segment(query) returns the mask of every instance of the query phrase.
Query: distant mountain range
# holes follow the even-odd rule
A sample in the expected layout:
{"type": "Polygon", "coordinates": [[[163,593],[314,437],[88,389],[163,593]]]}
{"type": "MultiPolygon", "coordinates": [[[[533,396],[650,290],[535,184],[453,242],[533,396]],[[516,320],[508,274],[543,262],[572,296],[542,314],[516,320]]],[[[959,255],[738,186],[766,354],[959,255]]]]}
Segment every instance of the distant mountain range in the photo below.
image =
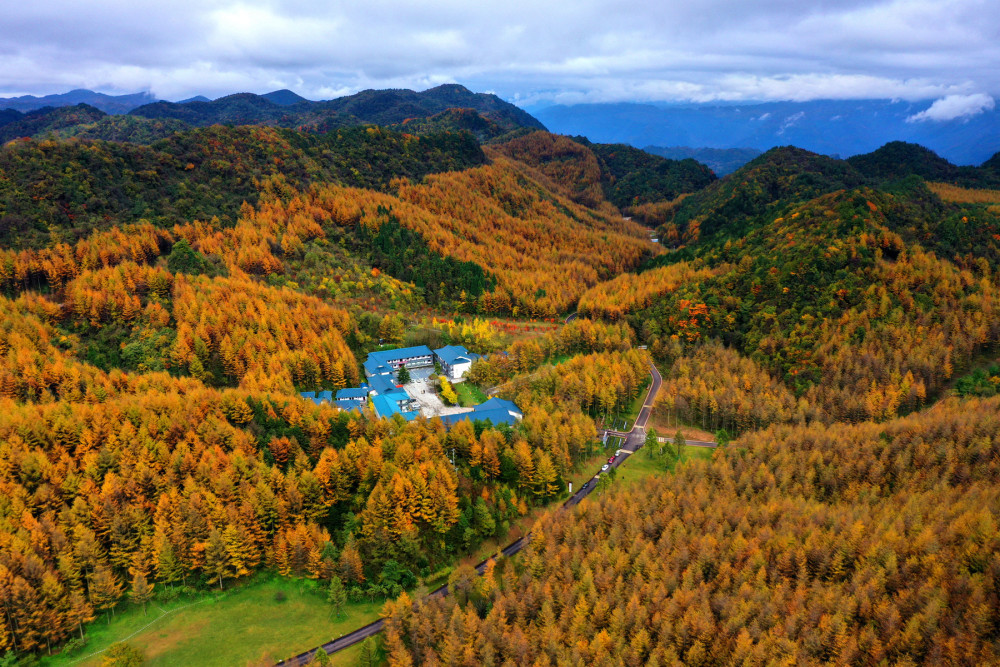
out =
{"type": "Polygon", "coordinates": [[[240,93],[211,100],[203,96],[195,96],[179,102],[162,101],[147,93],[113,96],[82,89],[56,95],[0,98],[0,125],[22,120],[13,110],[22,114],[38,111],[47,107],[60,108],[85,104],[108,114],[128,114],[145,118],[179,120],[196,127],[214,124],[266,124],[284,126],[313,126],[318,129],[362,123],[394,125],[417,119],[425,119],[451,109],[472,109],[504,131],[520,128],[546,129],[541,123],[528,113],[492,94],[474,93],[458,84],[446,84],[420,92],[408,90],[368,90],[332,100],[313,102],[287,89],[279,90],[264,94],[240,93]]]}
{"type": "Polygon", "coordinates": [[[561,105],[533,110],[534,115],[554,132],[572,135],[583,135],[596,142],[627,143],[636,146],[685,146],[723,149],[738,146],[762,150],[783,145],[793,145],[822,154],[844,157],[869,152],[890,141],[899,140],[924,145],[955,164],[980,164],[1000,149],[1000,108],[951,120],[915,120],[916,115],[928,109],[929,103],[881,100],[821,100],[806,102],[778,102],[738,105],[704,105],[672,106],[632,103],[561,105]]]}
{"type": "MultiPolygon", "coordinates": [[[[182,102],[151,101],[147,95],[142,97],[143,104],[119,115],[109,116],[98,106],[81,102],[68,106],[49,106],[24,112],[14,109],[0,110],[0,142],[22,137],[56,135],[148,143],[187,128],[214,125],[267,125],[320,133],[343,127],[364,124],[374,124],[399,128],[413,134],[442,130],[467,130],[483,141],[526,129],[545,129],[543,125],[528,113],[492,94],[474,93],[459,85],[444,85],[420,92],[405,90],[365,91],[335,100],[312,102],[286,89],[262,95],[239,93],[211,101],[195,98],[182,102]]],[[[58,96],[32,99],[37,102],[58,96]]],[[[64,96],[59,99],[65,102],[71,98],[64,96]]]]}
{"type": "Polygon", "coordinates": [[[122,114],[142,105],[157,101],[155,97],[147,92],[115,96],[100,93],[85,89],[78,89],[62,94],[54,94],[38,97],[30,95],[10,98],[0,98],[0,109],[12,109],[22,112],[28,112],[47,107],[55,107],[74,106],[80,104],[86,104],[96,108],[108,114],[122,114]]]}
{"type": "Polygon", "coordinates": [[[708,166],[718,176],[723,176],[733,172],[762,153],[761,150],[750,148],[693,148],[685,146],[655,146],[651,145],[643,148],[646,152],[673,160],[682,160],[690,158],[708,166]]]}
{"type": "Polygon", "coordinates": [[[472,109],[508,131],[521,127],[545,129],[543,125],[528,113],[492,94],[474,93],[460,85],[448,84],[420,92],[408,90],[368,90],[332,100],[312,102],[287,90],[277,91],[263,95],[244,93],[226,96],[210,102],[196,101],[177,103],[158,101],[130,110],[130,115],[159,119],[170,118],[183,121],[194,126],[204,126],[217,123],[230,124],[244,124],[259,123],[319,130],[362,122],[383,125],[398,125],[414,119],[427,118],[451,109],[472,109]]]}
{"type": "Polygon", "coordinates": [[[548,129],[555,133],[585,137],[592,142],[627,144],[670,159],[695,158],[720,175],[731,173],[761,152],[777,146],[791,145],[839,158],[871,152],[891,140],[920,144],[957,165],[978,165],[1000,150],[1000,107],[950,120],[918,120],[930,104],[887,100],[831,100],[747,104],[677,105],[628,103],[564,105],[533,109],[533,114],[491,94],[475,93],[458,84],[447,84],[419,92],[408,90],[368,90],[332,100],[311,101],[286,88],[264,94],[240,93],[212,100],[200,95],[178,102],[160,101],[148,93],[114,96],[81,89],[55,95],[0,98],[0,140],[55,131],[59,135],[149,142],[179,129],[217,124],[260,124],[319,132],[365,123],[404,128],[412,134],[438,130],[469,130],[483,142],[516,131],[548,129]],[[126,115],[134,120],[100,120],[95,114],[126,115]],[[51,110],[88,105],[71,112],[51,110]]]}

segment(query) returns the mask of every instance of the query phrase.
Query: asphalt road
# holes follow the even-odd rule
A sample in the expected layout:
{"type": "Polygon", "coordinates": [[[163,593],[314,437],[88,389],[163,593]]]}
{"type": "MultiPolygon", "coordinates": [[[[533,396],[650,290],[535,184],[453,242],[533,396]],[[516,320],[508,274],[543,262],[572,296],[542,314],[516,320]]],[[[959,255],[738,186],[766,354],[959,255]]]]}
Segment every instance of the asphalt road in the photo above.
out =
{"type": "MultiPolygon", "coordinates": [[[[626,434],[626,442],[620,451],[609,463],[609,467],[616,468],[632,453],[638,450],[645,442],[645,428],[649,418],[656,395],[662,383],[662,378],[654,365],[650,364],[651,384],[639,414],[631,431],[626,434]]],[[[280,667],[307,665],[319,648],[323,648],[329,655],[359,643],[369,637],[379,633],[384,629],[384,621],[380,619],[311,650],[299,654],[277,663],[280,667]]],[[[564,502],[561,509],[569,508],[578,504],[595,489],[598,472],[586,482],[584,488],[580,489],[564,502]]],[[[517,553],[527,545],[531,537],[530,533],[506,546],[501,552],[506,557],[517,553]]],[[[447,595],[449,588],[445,585],[429,593],[425,599],[431,599],[447,595]]],[[[476,565],[475,569],[481,575],[485,570],[489,558],[476,565]]]]}

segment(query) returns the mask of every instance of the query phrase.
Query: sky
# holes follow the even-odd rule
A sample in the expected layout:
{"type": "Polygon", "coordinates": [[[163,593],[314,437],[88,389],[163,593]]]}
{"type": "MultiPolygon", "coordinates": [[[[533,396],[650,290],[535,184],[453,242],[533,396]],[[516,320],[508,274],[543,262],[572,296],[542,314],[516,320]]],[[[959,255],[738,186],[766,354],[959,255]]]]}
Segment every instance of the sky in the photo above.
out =
{"type": "Polygon", "coordinates": [[[287,87],[310,99],[328,99],[370,88],[425,88],[456,81],[478,92],[493,92],[526,108],[586,102],[710,102],[829,99],[881,99],[934,100],[924,120],[973,114],[992,107],[1000,92],[1000,8],[995,0],[658,0],[503,0],[438,0],[430,2],[371,0],[243,0],[36,0],[5,5],[0,36],[0,95],[47,94],[83,87],[114,94],[147,90],[162,99],[177,100],[202,93],[211,98],[235,92],[266,92],[287,87]]]}

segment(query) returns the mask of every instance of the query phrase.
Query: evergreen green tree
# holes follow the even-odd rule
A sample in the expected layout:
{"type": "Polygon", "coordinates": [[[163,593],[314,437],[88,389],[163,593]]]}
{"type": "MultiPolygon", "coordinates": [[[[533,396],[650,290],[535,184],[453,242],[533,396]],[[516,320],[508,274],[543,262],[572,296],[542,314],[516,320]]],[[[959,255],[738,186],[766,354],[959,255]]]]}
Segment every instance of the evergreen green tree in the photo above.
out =
{"type": "Polygon", "coordinates": [[[341,616],[343,608],[347,601],[347,593],[339,576],[332,576],[330,580],[327,592],[327,600],[330,604],[332,609],[331,611],[339,617],[341,616]]]}
{"type": "Polygon", "coordinates": [[[676,447],[676,454],[677,460],[680,460],[683,448],[685,447],[686,443],[685,439],[679,429],[676,433],[674,440],[674,443],[676,447]]]}

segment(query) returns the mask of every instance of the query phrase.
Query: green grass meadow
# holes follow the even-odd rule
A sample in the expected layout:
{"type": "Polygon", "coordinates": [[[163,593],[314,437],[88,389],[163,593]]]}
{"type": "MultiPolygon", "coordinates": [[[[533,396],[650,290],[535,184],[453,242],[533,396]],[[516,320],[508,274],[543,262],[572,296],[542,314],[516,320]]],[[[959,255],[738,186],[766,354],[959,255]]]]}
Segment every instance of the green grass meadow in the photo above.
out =
{"type": "MultiPolygon", "coordinates": [[[[109,623],[102,617],[85,628],[89,638],[88,645],[71,655],[62,654],[42,659],[41,665],[95,667],[101,664],[103,651],[115,642],[124,641],[143,650],[149,667],[269,665],[344,634],[378,618],[383,601],[347,604],[339,618],[333,616],[323,594],[313,581],[272,577],[235,587],[218,595],[208,592],[166,605],[149,604],[146,616],[141,608],[129,605],[109,623]]],[[[337,664],[354,664],[343,660],[349,656],[338,656],[337,664]]]]}
{"type": "Polygon", "coordinates": [[[458,397],[459,403],[462,407],[473,407],[486,401],[487,397],[482,390],[466,381],[453,383],[453,387],[458,397]]]}

